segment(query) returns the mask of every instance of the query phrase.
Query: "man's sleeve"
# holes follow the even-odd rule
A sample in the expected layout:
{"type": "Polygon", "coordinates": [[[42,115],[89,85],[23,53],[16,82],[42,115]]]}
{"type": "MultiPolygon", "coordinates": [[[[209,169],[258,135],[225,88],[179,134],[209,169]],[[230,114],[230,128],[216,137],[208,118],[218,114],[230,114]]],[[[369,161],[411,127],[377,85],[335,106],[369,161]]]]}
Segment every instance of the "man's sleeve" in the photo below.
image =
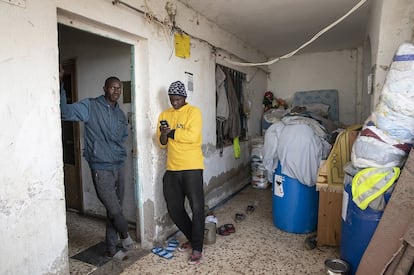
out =
{"type": "Polygon", "coordinates": [[[62,83],[60,90],[60,101],[61,115],[61,119],[67,121],[84,121],[84,122],[88,121],[89,117],[89,111],[90,101],[89,99],[85,99],[75,103],[71,104],[67,104],[66,97],[66,92],[62,83]]]}

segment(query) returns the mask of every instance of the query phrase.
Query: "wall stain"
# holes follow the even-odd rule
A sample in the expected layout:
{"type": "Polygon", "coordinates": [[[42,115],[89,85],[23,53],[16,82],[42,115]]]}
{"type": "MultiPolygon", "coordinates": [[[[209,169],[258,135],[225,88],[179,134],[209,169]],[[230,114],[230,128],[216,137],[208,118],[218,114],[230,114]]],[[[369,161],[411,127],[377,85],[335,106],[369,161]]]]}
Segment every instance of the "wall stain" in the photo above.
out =
{"type": "Polygon", "coordinates": [[[52,264],[48,273],[44,273],[47,274],[59,274],[57,275],[64,274],[68,274],[69,272],[68,252],[68,246],[66,245],[60,254],[55,260],[52,264]]]}
{"type": "Polygon", "coordinates": [[[154,207],[154,203],[153,201],[148,199],[144,202],[143,206],[144,216],[144,220],[149,222],[145,222],[143,230],[144,230],[144,235],[147,241],[151,242],[152,243],[154,239],[155,227],[155,223],[154,219],[155,215],[154,207]]]}
{"type": "Polygon", "coordinates": [[[217,150],[216,145],[209,143],[207,144],[203,144],[202,147],[202,151],[205,158],[209,158],[211,156],[216,153],[217,150]]]}
{"type": "Polygon", "coordinates": [[[246,164],[242,164],[238,167],[222,173],[218,176],[212,177],[205,188],[205,202],[210,208],[215,206],[233,194],[238,191],[247,184],[250,178],[250,163],[246,164]]]}
{"type": "Polygon", "coordinates": [[[390,67],[386,65],[379,65],[380,68],[385,71],[388,71],[390,67]]]}

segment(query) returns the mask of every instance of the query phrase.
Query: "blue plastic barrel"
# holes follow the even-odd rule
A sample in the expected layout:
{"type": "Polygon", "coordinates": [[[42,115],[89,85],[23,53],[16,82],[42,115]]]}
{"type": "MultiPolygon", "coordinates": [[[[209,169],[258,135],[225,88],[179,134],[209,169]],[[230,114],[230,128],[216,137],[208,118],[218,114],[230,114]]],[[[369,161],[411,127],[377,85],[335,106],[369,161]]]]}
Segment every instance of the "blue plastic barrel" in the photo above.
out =
{"type": "Polygon", "coordinates": [[[319,193],[316,190],[316,185],[312,187],[303,184],[296,179],[287,176],[281,173],[282,168],[279,162],[277,169],[274,172],[273,178],[272,193],[272,206],[273,222],[276,227],[284,231],[292,233],[307,233],[315,231],[317,226],[319,193]]]}
{"type": "MultiPolygon", "coordinates": [[[[342,225],[341,232],[340,255],[341,259],[346,261],[350,266],[350,274],[355,274],[361,259],[371,239],[382,216],[383,211],[377,211],[370,208],[369,207],[362,211],[352,200],[352,195],[351,184],[347,183],[344,188],[342,225]],[[346,209],[346,213],[345,215],[344,209],[346,209]]],[[[386,194],[385,201],[389,201],[390,194],[386,194]]]]}

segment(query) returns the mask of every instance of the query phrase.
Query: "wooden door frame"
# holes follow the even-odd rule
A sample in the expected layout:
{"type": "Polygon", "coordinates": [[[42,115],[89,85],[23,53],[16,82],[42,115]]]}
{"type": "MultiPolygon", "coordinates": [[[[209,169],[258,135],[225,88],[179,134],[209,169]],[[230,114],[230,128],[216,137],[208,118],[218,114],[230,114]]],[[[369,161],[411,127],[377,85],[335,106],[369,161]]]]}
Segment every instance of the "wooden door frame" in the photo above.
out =
{"type": "MultiPolygon", "coordinates": [[[[78,207],[75,209],[69,209],[77,211],[82,214],[84,213],[83,192],[82,176],[81,163],[80,128],[80,122],[73,122],[73,137],[74,143],[75,165],[75,169],[77,172],[78,177],[74,181],[78,182],[78,186],[79,194],[78,193],[79,201],[77,204],[78,207]]],[[[65,72],[64,75],[64,79],[70,74],[72,102],[78,101],[77,83],[76,72],[76,59],[69,59],[62,62],[63,67],[65,72]]]]}

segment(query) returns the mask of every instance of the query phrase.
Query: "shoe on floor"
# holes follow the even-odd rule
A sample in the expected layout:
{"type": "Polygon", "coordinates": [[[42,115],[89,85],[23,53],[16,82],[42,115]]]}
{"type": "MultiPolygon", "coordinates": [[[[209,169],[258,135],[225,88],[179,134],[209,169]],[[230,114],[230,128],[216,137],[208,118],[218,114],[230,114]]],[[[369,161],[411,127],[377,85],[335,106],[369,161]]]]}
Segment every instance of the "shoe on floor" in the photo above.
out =
{"type": "Polygon", "coordinates": [[[240,222],[244,220],[246,217],[243,213],[236,213],[235,216],[235,220],[236,222],[240,222]]]}
{"type": "Polygon", "coordinates": [[[253,213],[255,209],[256,208],[252,205],[248,205],[246,208],[246,213],[249,214],[253,213]]]}
{"type": "Polygon", "coordinates": [[[178,251],[183,252],[185,252],[192,248],[191,243],[192,242],[188,241],[183,243],[179,246],[178,251]]]}
{"type": "Polygon", "coordinates": [[[128,259],[127,251],[122,249],[114,253],[109,252],[111,251],[106,251],[105,253],[105,257],[109,259],[113,260],[117,262],[122,262],[128,259]]]}
{"type": "Polygon", "coordinates": [[[236,232],[235,228],[233,224],[224,224],[224,226],[227,232],[231,234],[231,233],[235,233],[236,232]]]}
{"type": "Polygon", "coordinates": [[[188,263],[189,264],[193,265],[197,265],[197,264],[201,263],[202,255],[202,253],[198,251],[193,251],[189,258],[188,263]]]}
{"type": "Polygon", "coordinates": [[[310,236],[309,236],[305,239],[304,244],[305,249],[310,250],[314,249],[315,247],[316,249],[317,243],[317,235],[312,235],[310,236]]]}
{"type": "Polygon", "coordinates": [[[218,229],[217,227],[217,232],[219,235],[226,236],[230,235],[230,233],[227,229],[225,225],[220,226],[218,229]]]}

